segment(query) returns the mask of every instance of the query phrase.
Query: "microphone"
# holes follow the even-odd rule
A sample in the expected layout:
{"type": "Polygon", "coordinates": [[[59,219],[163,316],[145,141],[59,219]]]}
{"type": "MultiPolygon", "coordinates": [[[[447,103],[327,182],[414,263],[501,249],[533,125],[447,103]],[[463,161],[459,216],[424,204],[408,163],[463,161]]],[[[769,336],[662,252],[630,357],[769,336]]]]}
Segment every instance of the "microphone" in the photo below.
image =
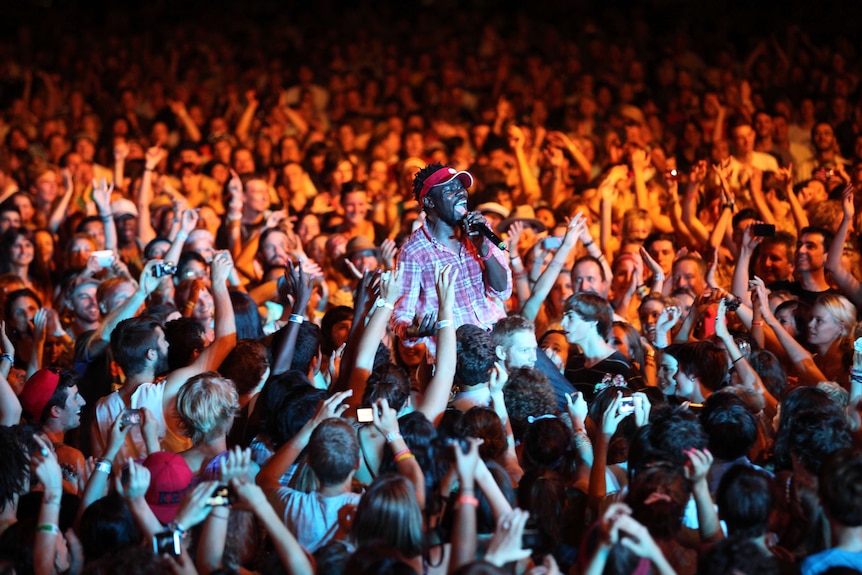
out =
{"type": "Polygon", "coordinates": [[[480,233],[488,239],[502,251],[507,251],[507,243],[498,236],[486,225],[476,225],[472,228],[480,233]]]}

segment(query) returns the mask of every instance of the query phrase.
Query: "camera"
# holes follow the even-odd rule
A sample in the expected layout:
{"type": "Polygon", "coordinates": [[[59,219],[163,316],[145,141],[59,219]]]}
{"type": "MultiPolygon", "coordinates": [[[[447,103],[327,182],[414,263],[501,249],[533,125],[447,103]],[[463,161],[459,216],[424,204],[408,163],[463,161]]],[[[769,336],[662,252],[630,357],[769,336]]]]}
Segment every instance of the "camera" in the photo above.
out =
{"type": "Polygon", "coordinates": [[[212,494],[207,500],[207,505],[212,507],[219,506],[226,506],[235,503],[237,499],[234,490],[228,485],[218,485],[212,494]]]}
{"type": "Polygon", "coordinates": [[[99,250],[91,253],[91,257],[95,258],[98,265],[102,268],[106,268],[110,267],[113,263],[115,258],[113,250],[99,250]]]}
{"type": "Polygon", "coordinates": [[[138,409],[126,408],[123,412],[121,418],[121,424],[123,428],[136,425],[142,425],[142,410],[138,409]]]}
{"type": "Polygon", "coordinates": [[[167,553],[176,557],[180,556],[182,552],[182,534],[178,531],[166,531],[158,533],[153,536],[153,549],[154,553],[160,556],[167,553]]]}
{"type": "Polygon", "coordinates": [[[550,236],[543,239],[543,249],[557,249],[561,247],[563,238],[559,236],[550,236]]]}
{"type": "Polygon", "coordinates": [[[468,440],[464,438],[447,437],[443,438],[438,437],[431,442],[435,449],[436,457],[441,460],[451,462],[455,462],[455,457],[451,446],[457,444],[463,453],[466,454],[470,448],[470,444],[468,440]]]}
{"type": "Polygon", "coordinates": [[[368,423],[373,421],[373,407],[360,407],[356,409],[357,415],[357,422],[362,423],[368,423]]]}
{"type": "Polygon", "coordinates": [[[155,265],[152,269],[152,273],[154,278],[160,278],[169,275],[174,275],[177,271],[177,266],[172,262],[165,262],[155,265]]]}
{"type": "Polygon", "coordinates": [[[771,237],[775,236],[776,228],[774,224],[754,224],[752,230],[753,235],[757,237],[771,237]]]}

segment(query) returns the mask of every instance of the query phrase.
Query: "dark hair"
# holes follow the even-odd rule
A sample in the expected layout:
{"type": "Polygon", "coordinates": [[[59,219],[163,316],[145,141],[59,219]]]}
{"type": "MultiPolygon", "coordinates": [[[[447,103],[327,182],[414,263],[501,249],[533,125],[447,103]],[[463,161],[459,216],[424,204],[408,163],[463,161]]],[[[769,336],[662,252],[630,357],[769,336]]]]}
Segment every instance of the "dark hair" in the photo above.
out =
{"type": "Polygon", "coordinates": [[[254,300],[246,293],[235,290],[230,290],[229,294],[235,317],[236,329],[236,335],[238,339],[261,339],[264,335],[263,328],[258,307],[254,300]]]}
{"type": "Polygon", "coordinates": [[[795,456],[797,461],[808,471],[814,474],[818,474],[825,459],[831,454],[840,449],[851,446],[851,439],[846,427],[845,419],[840,410],[827,407],[804,410],[796,414],[791,424],[785,427],[782,422],[779,429],[779,435],[785,433],[789,434],[790,453],[795,456]]]}
{"type": "Polygon", "coordinates": [[[656,407],[651,414],[650,423],[639,429],[632,441],[629,452],[628,469],[630,478],[639,470],[658,462],[665,462],[681,469],[688,461],[685,451],[691,448],[705,449],[708,439],[695,414],[674,405],[673,407],[656,407]]]}
{"type": "Polygon", "coordinates": [[[787,375],[779,359],[771,352],[767,350],[753,350],[749,356],[748,361],[752,368],[760,377],[768,392],[775,398],[780,399],[787,388],[787,375]]]}
{"type": "Polygon", "coordinates": [[[514,436],[518,441],[522,438],[526,430],[529,416],[537,417],[548,414],[556,415],[558,411],[555,393],[549,382],[548,377],[542,372],[535,368],[516,368],[509,371],[509,379],[504,389],[504,401],[509,414],[514,436]]]}
{"type": "Polygon", "coordinates": [[[746,455],[756,442],[758,435],[757,419],[747,408],[743,400],[734,394],[728,393],[717,393],[710,396],[705,402],[700,417],[700,421],[709,438],[709,449],[717,458],[727,461],[731,461],[746,455]]]}
{"type": "Polygon", "coordinates": [[[834,237],[833,233],[824,228],[815,226],[808,226],[801,229],[798,236],[797,242],[801,241],[802,237],[807,234],[819,234],[822,238],[824,252],[828,252],[834,237]]]}
{"type": "Polygon", "coordinates": [[[323,487],[333,486],[343,482],[357,466],[359,459],[359,446],[356,433],[353,429],[345,420],[338,418],[330,418],[320,423],[311,434],[308,445],[308,464],[314,472],[323,487]]]}
{"type": "Polygon", "coordinates": [[[699,562],[697,573],[703,575],[725,575],[729,573],[739,573],[765,575],[779,575],[781,571],[777,558],[773,555],[764,551],[757,543],[748,538],[729,538],[719,542],[702,557],[699,562]]]}
{"type": "Polygon", "coordinates": [[[155,320],[135,318],[130,318],[120,322],[111,334],[111,347],[114,359],[126,375],[130,376],[141,372],[148,363],[147,352],[156,347],[158,339],[157,329],[163,329],[161,324],[155,320]]]}
{"type": "Polygon", "coordinates": [[[83,513],[78,531],[87,561],[93,561],[120,552],[124,552],[130,548],[134,547],[141,541],[141,532],[134,517],[123,498],[116,493],[112,493],[92,503],[83,513]]]}
{"type": "Polygon", "coordinates": [[[676,356],[679,364],[679,370],[689,376],[698,378],[700,382],[704,387],[713,392],[723,387],[726,383],[728,374],[727,357],[726,352],[711,340],[702,340],[683,344],[676,356]]]}
{"type": "Polygon", "coordinates": [[[418,171],[414,178],[413,187],[414,199],[419,203],[419,197],[424,183],[427,177],[428,177],[440,169],[444,167],[441,163],[433,163],[425,166],[425,167],[418,171]]]}
{"type": "Polygon", "coordinates": [[[24,492],[25,487],[30,476],[30,467],[29,454],[24,441],[25,430],[20,427],[14,427],[0,426],[0,450],[4,455],[0,459],[0,511],[4,511],[16,501],[16,497],[24,492]]]}
{"type": "Polygon", "coordinates": [[[592,262],[598,267],[600,276],[603,281],[607,281],[606,272],[604,267],[599,259],[591,255],[585,255],[580,257],[575,260],[572,266],[571,271],[573,278],[575,269],[579,264],[587,262],[592,262]]]}
{"type": "MultiPolygon", "coordinates": [[[[299,327],[294,348],[294,354],[291,363],[291,369],[295,369],[307,374],[311,368],[312,361],[317,358],[320,351],[321,328],[311,322],[303,322],[299,327]]],[[[286,335],[286,330],[282,329],[277,332],[273,338],[272,348],[277,348],[276,342],[286,335]]]]}
{"type": "Polygon", "coordinates": [[[248,339],[240,339],[221,364],[218,370],[220,374],[234,382],[238,393],[242,396],[251,393],[257,386],[269,366],[269,362],[265,346],[259,341],[248,339]]]}
{"type": "Polygon", "coordinates": [[[756,220],[759,219],[758,213],[754,209],[750,208],[744,208],[741,210],[732,217],[732,225],[734,228],[739,225],[740,222],[747,219],[752,219],[756,220]]]}
{"type": "Polygon", "coordinates": [[[27,297],[33,299],[37,304],[40,309],[43,306],[40,298],[34,291],[29,288],[22,288],[11,292],[6,296],[4,310],[4,317],[7,321],[11,320],[13,303],[17,300],[23,297],[27,297]]]}
{"type": "Polygon", "coordinates": [[[822,503],[829,517],[843,526],[850,527],[857,527],[862,526],[862,454],[858,451],[847,449],[843,449],[830,456],[824,464],[820,474],[819,490],[822,503]]]}
{"type": "Polygon", "coordinates": [[[484,461],[493,460],[503,455],[507,448],[506,432],[498,414],[488,407],[474,406],[465,413],[462,422],[462,434],[467,437],[481,438],[483,442],[479,447],[479,454],[484,461]]]}
{"type": "Polygon", "coordinates": [[[493,341],[490,334],[481,328],[472,324],[464,324],[456,330],[456,361],[455,380],[459,385],[472,386],[489,381],[491,371],[497,358],[495,353],[493,341]]]}
{"type": "Polygon", "coordinates": [[[171,244],[171,240],[168,238],[163,236],[159,236],[149,241],[145,247],[143,252],[144,260],[154,259],[154,251],[156,247],[159,243],[166,243],[171,244]]]}
{"type": "Polygon", "coordinates": [[[564,307],[564,314],[573,311],[585,322],[596,322],[596,328],[599,335],[607,340],[611,332],[613,316],[613,311],[611,305],[605,299],[600,296],[590,292],[578,292],[569,297],[566,301],[564,307]]]}
{"type": "Polygon", "coordinates": [[[407,401],[410,394],[410,380],[406,371],[402,368],[393,364],[384,364],[374,368],[367,380],[365,389],[362,399],[362,404],[367,406],[372,404],[379,399],[386,399],[390,407],[399,412],[407,401]]]}
{"type": "Polygon", "coordinates": [[[164,326],[165,337],[169,344],[168,353],[168,369],[172,371],[176,369],[190,365],[195,358],[195,354],[201,352],[205,347],[206,341],[205,337],[206,331],[200,321],[189,317],[183,317],[167,322],[164,326]]]}
{"type": "Polygon", "coordinates": [[[715,497],[721,519],[727,525],[728,537],[757,537],[763,535],[768,529],[775,498],[773,480],[767,472],[744,463],[740,463],[733,466],[725,472],[719,483],[715,497]]]}
{"type": "Polygon", "coordinates": [[[293,385],[286,390],[273,414],[267,420],[266,429],[273,441],[273,445],[279,447],[291,439],[313,416],[319,405],[326,397],[326,393],[311,386],[306,376],[296,371],[290,371],[280,375],[280,378],[293,378],[293,385]]]}
{"type": "Polygon", "coordinates": [[[790,432],[798,415],[808,410],[831,410],[833,415],[842,416],[842,411],[833,401],[825,391],[813,386],[803,386],[792,390],[781,399],[779,426],[775,438],[773,453],[776,470],[792,470],[791,446],[792,436],[790,432]]]}
{"type": "Polygon", "coordinates": [[[179,256],[177,264],[177,270],[175,276],[176,279],[183,281],[186,268],[191,262],[196,262],[202,264],[205,268],[209,267],[206,261],[199,253],[192,251],[185,251],[179,256]]]}
{"type": "Polygon", "coordinates": [[[352,320],[354,315],[353,309],[346,306],[336,306],[327,311],[321,321],[321,331],[320,338],[321,352],[327,356],[331,356],[336,348],[332,335],[332,330],[336,324],[346,320],[352,320]]]}
{"type": "Polygon", "coordinates": [[[647,527],[655,540],[668,540],[673,538],[681,528],[689,493],[680,467],[666,465],[658,465],[640,470],[633,476],[625,502],[632,508],[632,517],[647,527]],[[668,497],[653,499],[649,496],[659,492],[668,497]]]}
{"type": "Polygon", "coordinates": [[[644,247],[648,249],[649,246],[655,242],[660,241],[667,241],[671,243],[675,248],[677,244],[676,235],[669,233],[657,232],[653,232],[648,235],[644,241],[644,247]]]}

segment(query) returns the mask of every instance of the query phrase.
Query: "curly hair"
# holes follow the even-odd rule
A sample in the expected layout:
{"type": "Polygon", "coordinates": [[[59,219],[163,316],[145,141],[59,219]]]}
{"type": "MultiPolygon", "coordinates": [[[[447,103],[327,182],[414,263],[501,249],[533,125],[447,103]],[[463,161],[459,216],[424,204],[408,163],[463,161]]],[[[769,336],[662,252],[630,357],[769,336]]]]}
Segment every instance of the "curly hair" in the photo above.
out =
{"type": "Polygon", "coordinates": [[[464,324],[457,329],[456,335],[457,339],[456,348],[456,367],[455,380],[459,385],[471,386],[487,382],[496,359],[495,348],[490,334],[479,327],[471,324],[464,324]]]}
{"type": "Polygon", "coordinates": [[[529,415],[535,417],[548,414],[557,415],[558,411],[555,392],[549,383],[547,376],[536,368],[518,368],[510,370],[509,379],[504,389],[504,401],[509,414],[514,436],[518,441],[522,438],[526,429],[529,415]]]}
{"type": "Polygon", "coordinates": [[[414,178],[413,184],[413,189],[414,199],[419,203],[419,198],[425,179],[440,169],[444,167],[441,163],[433,163],[427,165],[418,172],[414,178]]]}

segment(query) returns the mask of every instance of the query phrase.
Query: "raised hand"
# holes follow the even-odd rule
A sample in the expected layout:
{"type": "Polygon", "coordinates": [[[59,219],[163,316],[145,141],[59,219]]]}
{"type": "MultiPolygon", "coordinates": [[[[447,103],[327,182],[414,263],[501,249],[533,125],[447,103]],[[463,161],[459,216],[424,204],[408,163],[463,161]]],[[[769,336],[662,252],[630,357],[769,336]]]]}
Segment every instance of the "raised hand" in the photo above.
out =
{"type": "Polygon", "coordinates": [[[128,143],[124,140],[121,139],[116,142],[114,146],[113,153],[114,159],[117,163],[125,161],[128,156],[129,152],[129,148],[128,143]]]}
{"type": "Polygon", "coordinates": [[[114,183],[108,184],[105,178],[103,178],[98,183],[96,179],[92,179],[93,193],[93,199],[96,205],[99,214],[109,214],[111,210],[111,195],[114,189],[114,183]]]}
{"type": "Polygon", "coordinates": [[[509,226],[506,239],[508,250],[512,257],[519,254],[518,247],[521,235],[524,229],[524,223],[518,220],[514,222],[509,226]]]}
{"type": "Polygon", "coordinates": [[[454,269],[448,264],[444,266],[435,268],[435,285],[439,301],[439,310],[447,310],[451,313],[454,308],[455,294],[455,284],[459,271],[458,269],[454,269]]]}
{"type": "Polygon", "coordinates": [[[489,388],[491,395],[502,393],[504,387],[508,380],[508,373],[503,363],[499,361],[496,361],[490,373],[489,388]]]}
{"type": "Polygon", "coordinates": [[[343,413],[350,407],[344,402],[353,394],[353,390],[349,389],[348,390],[336,393],[322,401],[308,425],[310,425],[312,430],[325,420],[331,418],[342,417],[343,413]]]}
{"type": "Polygon", "coordinates": [[[398,251],[394,240],[387,238],[382,241],[380,249],[382,264],[386,270],[390,270],[394,269],[398,251]]]}
{"type": "Polygon", "coordinates": [[[408,337],[415,338],[431,336],[436,333],[436,321],[437,315],[435,311],[430,311],[424,315],[420,322],[418,316],[414,316],[413,323],[407,330],[408,337]]]}
{"type": "Polygon", "coordinates": [[[216,251],[211,266],[211,273],[212,285],[215,289],[216,286],[224,286],[228,279],[230,274],[233,269],[233,261],[229,253],[225,250],[216,251]]]}
{"type": "Polygon", "coordinates": [[[572,422],[574,429],[584,429],[584,423],[586,419],[588,411],[588,407],[585,399],[580,391],[576,391],[570,394],[566,394],[567,411],[572,422]]]}
{"type": "Polygon", "coordinates": [[[529,512],[516,508],[499,517],[494,534],[485,557],[486,561],[500,567],[508,563],[529,557],[532,552],[528,549],[523,549],[523,533],[526,522],[529,517],[529,512]]]}
{"type": "Polygon", "coordinates": [[[523,150],[525,142],[525,137],[522,129],[513,124],[508,127],[507,134],[508,143],[512,150],[523,150]]]}
{"type": "Polygon", "coordinates": [[[380,296],[387,302],[394,305],[400,297],[401,293],[404,266],[401,264],[393,271],[387,271],[380,274],[379,290],[380,296]]]}
{"type": "Polygon", "coordinates": [[[145,168],[148,170],[154,170],[162,161],[166,157],[167,153],[164,149],[157,145],[147,149],[145,153],[145,168]]]}
{"type": "Polygon", "coordinates": [[[621,413],[620,408],[623,396],[621,392],[618,391],[616,396],[602,415],[601,429],[603,434],[608,437],[613,436],[622,420],[631,415],[631,412],[625,413],[621,413]]]}
{"type": "Polygon", "coordinates": [[[692,448],[684,451],[688,459],[685,466],[685,476],[693,483],[706,480],[709,469],[713,462],[714,458],[708,449],[701,450],[692,448]]]}

